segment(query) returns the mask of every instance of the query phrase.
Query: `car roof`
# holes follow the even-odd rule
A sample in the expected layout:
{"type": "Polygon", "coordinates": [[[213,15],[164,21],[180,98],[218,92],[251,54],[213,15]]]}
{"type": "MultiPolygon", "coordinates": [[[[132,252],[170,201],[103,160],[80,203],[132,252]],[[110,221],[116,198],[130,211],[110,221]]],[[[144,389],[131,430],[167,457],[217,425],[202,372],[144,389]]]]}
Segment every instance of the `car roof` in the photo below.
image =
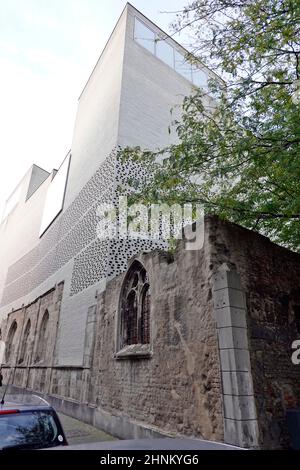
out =
{"type": "Polygon", "coordinates": [[[52,409],[51,405],[42,397],[36,394],[32,393],[6,393],[3,404],[0,403],[0,410],[19,409],[17,410],[42,409],[46,409],[44,408],[52,409]]]}
{"type": "Polygon", "coordinates": [[[1,415],[1,410],[14,410],[16,409],[20,411],[32,411],[45,410],[54,409],[49,405],[39,405],[25,404],[9,402],[4,404],[0,404],[0,413],[1,415]]]}
{"type": "Polygon", "coordinates": [[[54,447],[48,450],[245,450],[245,449],[235,446],[223,443],[198,439],[186,438],[167,438],[154,438],[136,439],[98,442],[71,445],[64,447],[54,447]]]}

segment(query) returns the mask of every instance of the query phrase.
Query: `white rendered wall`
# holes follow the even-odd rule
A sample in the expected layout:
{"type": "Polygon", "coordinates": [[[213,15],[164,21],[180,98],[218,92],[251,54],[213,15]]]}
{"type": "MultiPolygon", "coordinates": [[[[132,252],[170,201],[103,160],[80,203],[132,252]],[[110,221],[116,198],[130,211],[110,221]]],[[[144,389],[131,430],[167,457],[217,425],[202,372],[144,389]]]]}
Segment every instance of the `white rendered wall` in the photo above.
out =
{"type": "MultiPolygon", "coordinates": [[[[161,148],[177,140],[174,132],[170,135],[168,131],[168,127],[173,119],[179,115],[180,111],[176,106],[181,104],[184,97],[192,91],[192,84],[138,43],[134,41],[134,17],[137,16],[147,23],[146,19],[140,16],[136,10],[129,6],[128,11],[128,24],[127,24],[121,99],[119,132],[118,141],[121,146],[132,145],[139,145],[144,148],[161,148]],[[171,117],[170,109],[174,107],[174,113],[171,117]]],[[[148,22],[149,26],[154,29],[153,23],[148,22]]]]}
{"type": "Polygon", "coordinates": [[[73,141],[71,148],[72,157],[65,203],[66,208],[77,195],[79,190],[92,176],[103,161],[117,144],[122,73],[123,65],[125,31],[126,25],[126,11],[125,9],[95,67],[79,99],[78,108],[74,129],[73,141]]]}
{"type": "MultiPolygon", "coordinates": [[[[26,198],[31,176],[31,168],[24,177],[21,183],[21,190],[20,199],[18,203],[8,215],[0,224],[0,258],[1,262],[0,271],[0,296],[1,298],[6,278],[8,266],[9,267],[27,253],[39,243],[39,231],[47,189],[49,183],[51,178],[49,176],[44,182],[31,196],[27,201],[26,198]]],[[[2,316],[6,313],[6,309],[0,309],[0,323],[2,316]]]]}
{"type": "MultiPolygon", "coordinates": [[[[162,147],[176,141],[176,133],[169,134],[168,127],[174,117],[180,114],[179,108],[171,117],[170,109],[182,102],[183,98],[191,92],[192,84],[178,73],[134,41],[133,36],[134,16],[142,17],[135,9],[128,5],[124,11],[85,88],[80,96],[71,151],[71,160],[63,211],[52,225],[58,228],[48,245],[48,250],[52,250],[54,261],[62,255],[55,242],[58,238],[66,244],[74,242],[75,238],[69,240],[68,235],[80,225],[84,227],[91,223],[86,216],[91,207],[79,215],[66,229],[62,220],[65,213],[78,196],[81,190],[116,146],[139,145],[144,148],[153,148],[162,147]]],[[[1,307],[0,318],[11,310],[26,305],[61,281],[65,281],[60,318],[57,349],[57,365],[81,365],[83,358],[86,317],[88,308],[96,303],[95,295],[97,290],[104,288],[105,280],[101,279],[75,295],[71,295],[71,284],[76,256],[46,278],[25,295],[1,307]]],[[[40,242],[38,237],[46,192],[51,178],[49,177],[38,189],[26,203],[17,207],[11,214],[8,225],[0,225],[0,253],[2,264],[0,271],[3,284],[9,266],[38,244],[42,245],[47,235],[47,230],[40,242]]],[[[75,256],[81,255],[90,245],[85,245],[75,256]]],[[[91,204],[95,204],[99,195],[95,194],[91,204]]],[[[96,238],[96,226],[90,227],[96,238]]],[[[142,16],[144,23],[149,21],[142,16]]],[[[97,263],[96,257],[92,262],[97,263]]]]}

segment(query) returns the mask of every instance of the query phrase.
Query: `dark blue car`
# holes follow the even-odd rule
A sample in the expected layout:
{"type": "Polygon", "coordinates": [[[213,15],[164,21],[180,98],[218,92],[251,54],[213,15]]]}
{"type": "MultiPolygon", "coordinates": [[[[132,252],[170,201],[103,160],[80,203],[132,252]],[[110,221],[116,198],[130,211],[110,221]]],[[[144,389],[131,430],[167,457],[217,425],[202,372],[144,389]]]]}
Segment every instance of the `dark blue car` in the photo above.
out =
{"type": "Polygon", "coordinates": [[[39,397],[35,397],[39,400],[39,405],[33,405],[27,397],[27,403],[21,403],[8,397],[4,404],[0,404],[0,450],[28,449],[34,449],[47,448],[59,446],[67,446],[67,441],[63,429],[57,414],[53,408],[44,400],[39,397]]]}

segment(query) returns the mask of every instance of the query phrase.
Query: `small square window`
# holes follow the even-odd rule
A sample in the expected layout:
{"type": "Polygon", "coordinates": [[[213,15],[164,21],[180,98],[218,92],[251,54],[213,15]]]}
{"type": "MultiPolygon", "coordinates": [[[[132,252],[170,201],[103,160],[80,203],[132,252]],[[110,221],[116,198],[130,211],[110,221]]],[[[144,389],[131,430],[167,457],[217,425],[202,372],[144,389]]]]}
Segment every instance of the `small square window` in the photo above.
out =
{"type": "Polygon", "coordinates": [[[136,42],[137,42],[152,53],[154,54],[155,52],[155,33],[150,29],[143,23],[136,18],[135,19],[134,38],[136,42]]]}
{"type": "Polygon", "coordinates": [[[173,68],[174,68],[174,51],[173,47],[161,39],[158,39],[156,45],[156,56],[168,65],[173,68]]]}
{"type": "Polygon", "coordinates": [[[190,81],[192,81],[192,68],[190,63],[185,57],[185,56],[177,51],[175,51],[175,70],[183,76],[190,81]]]}
{"type": "Polygon", "coordinates": [[[202,70],[196,67],[193,67],[192,72],[193,83],[197,86],[203,88],[207,90],[208,88],[208,77],[206,73],[202,70]]]}

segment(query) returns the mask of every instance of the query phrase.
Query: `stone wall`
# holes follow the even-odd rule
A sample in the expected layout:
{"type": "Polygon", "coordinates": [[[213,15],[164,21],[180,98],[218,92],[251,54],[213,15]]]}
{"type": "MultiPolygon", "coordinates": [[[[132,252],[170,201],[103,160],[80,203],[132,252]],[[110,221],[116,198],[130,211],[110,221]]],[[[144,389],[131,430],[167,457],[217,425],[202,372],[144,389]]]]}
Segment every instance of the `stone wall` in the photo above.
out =
{"type": "Polygon", "coordinates": [[[1,325],[2,335],[6,340],[15,321],[17,326],[10,357],[4,367],[5,380],[11,378],[15,385],[42,392],[60,409],[97,426],[120,437],[147,436],[154,432],[190,436],[221,441],[245,447],[286,448],[291,445],[286,422],[286,410],[300,406],[300,366],[292,365],[292,341],[299,339],[300,271],[300,256],[272,243],[266,238],[248,230],[213,217],[207,217],[205,221],[205,241],[202,249],[188,252],[181,241],[172,255],[158,250],[135,256],[146,269],[150,286],[150,342],[142,348],[130,345],[120,350],[120,298],[126,274],[118,275],[97,291],[92,304],[86,305],[86,314],[84,350],[82,365],[56,364],[57,330],[64,284],[59,284],[29,305],[9,314],[7,322],[1,325]],[[36,361],[45,310],[49,312],[49,326],[47,330],[47,349],[43,360],[36,361]],[[29,319],[31,327],[25,352],[21,350],[29,319]]]}
{"type": "Polygon", "coordinates": [[[54,363],[57,332],[63,289],[63,283],[53,287],[53,288],[42,296],[38,298],[31,304],[17,311],[13,311],[7,315],[7,319],[2,326],[3,334],[6,344],[6,348],[4,368],[4,378],[5,382],[12,382],[17,386],[44,392],[48,392],[50,389],[52,367],[54,363]],[[11,346],[10,333],[15,324],[16,328],[11,346]]]}
{"type": "Polygon", "coordinates": [[[210,243],[212,247],[212,262],[216,268],[226,262],[231,269],[236,270],[240,278],[246,297],[248,339],[251,363],[253,385],[259,430],[259,446],[266,448],[286,448],[291,444],[286,422],[286,409],[300,407],[300,366],[293,364],[291,359],[292,353],[291,345],[293,341],[300,338],[299,320],[300,290],[300,255],[292,252],[273,243],[267,238],[254,233],[239,226],[214,219],[210,219],[210,243]]]}
{"type": "Polygon", "coordinates": [[[178,249],[172,260],[158,251],[138,257],[149,274],[151,303],[151,327],[150,338],[151,354],[148,358],[118,356],[115,340],[119,299],[115,293],[120,292],[123,276],[117,278],[109,283],[105,292],[98,300],[98,307],[100,318],[97,339],[97,368],[99,372],[99,406],[112,414],[121,413],[131,418],[170,432],[216,440],[223,440],[222,404],[221,399],[221,383],[219,371],[217,339],[213,316],[209,261],[205,248],[198,252],[191,252],[178,249]]]}
{"type": "MultiPolygon", "coordinates": [[[[151,324],[149,354],[145,357],[132,356],[118,357],[118,314],[120,293],[124,275],[120,275],[108,282],[105,291],[99,292],[94,306],[87,306],[87,315],[83,363],[81,367],[55,366],[55,354],[41,364],[34,361],[34,352],[26,365],[18,364],[18,357],[5,365],[6,378],[10,367],[14,365],[14,384],[42,392],[53,397],[62,397],[74,403],[83,403],[90,409],[98,409],[102,414],[100,426],[104,427],[103,416],[111,416],[110,420],[119,419],[126,423],[122,436],[130,437],[130,429],[136,429],[136,425],[167,434],[179,434],[223,441],[223,428],[221,382],[219,370],[217,337],[213,315],[213,304],[211,286],[211,267],[209,263],[209,248],[207,243],[201,251],[193,252],[185,251],[181,243],[173,257],[159,250],[138,256],[149,275],[151,302],[150,320],[151,324]]],[[[50,313],[56,294],[55,289],[23,310],[9,315],[7,329],[15,316],[23,325],[32,314],[32,325],[36,325],[36,335],[32,347],[35,352],[41,326],[37,317],[46,307],[50,313]]],[[[115,434],[120,435],[121,431],[115,428],[115,434]]]]}

